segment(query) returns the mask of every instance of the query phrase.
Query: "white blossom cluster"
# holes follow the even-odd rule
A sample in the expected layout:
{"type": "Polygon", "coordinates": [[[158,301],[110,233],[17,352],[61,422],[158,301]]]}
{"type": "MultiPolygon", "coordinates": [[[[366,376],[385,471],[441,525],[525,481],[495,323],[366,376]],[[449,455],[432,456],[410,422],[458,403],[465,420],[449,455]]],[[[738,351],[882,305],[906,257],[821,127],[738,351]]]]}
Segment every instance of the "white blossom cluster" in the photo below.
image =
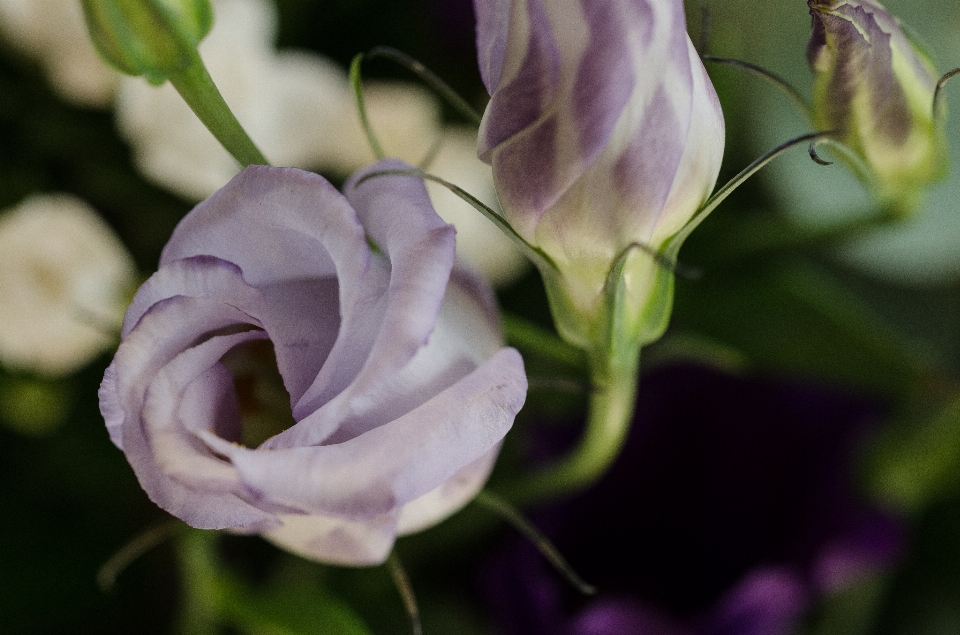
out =
{"type": "MultiPolygon", "coordinates": [[[[244,128],[273,164],[308,168],[344,178],[375,159],[359,120],[353,92],[344,69],[316,53],[275,49],[277,14],[272,0],[213,0],[215,24],[198,49],[214,81],[244,128]]],[[[105,66],[93,53],[77,0],[0,0],[0,17],[6,37],[43,64],[53,87],[64,97],[88,106],[114,106],[119,130],[132,147],[138,168],[151,180],[189,200],[200,201],[221,188],[240,167],[201,124],[169,83],[155,88],[140,78],[122,77],[105,66]]],[[[364,99],[371,123],[387,154],[417,166],[439,147],[429,170],[460,186],[493,208],[498,204],[489,167],[476,158],[474,131],[443,126],[438,101],[417,85],[395,82],[365,82],[364,99]]],[[[509,240],[488,221],[441,186],[430,185],[430,195],[441,217],[459,227],[458,253],[496,285],[507,284],[524,271],[525,261],[509,240]]]]}
{"type": "Polygon", "coordinates": [[[31,196],[14,208],[0,213],[0,366],[55,377],[72,373],[90,362],[95,356],[116,344],[124,309],[136,282],[136,270],[130,255],[114,233],[91,207],[76,197],[64,193],[31,196]]]}
{"type": "MultiPolygon", "coordinates": [[[[0,365],[55,376],[75,371],[112,343],[111,331],[123,307],[118,292],[133,283],[134,271],[131,258],[96,213],[79,199],[60,195],[30,198],[0,220],[0,365]]],[[[272,163],[316,170],[343,178],[375,160],[359,120],[354,94],[343,67],[315,53],[275,49],[277,14],[272,0],[214,0],[215,25],[198,49],[210,73],[234,114],[272,163]]],[[[169,83],[156,88],[141,79],[119,75],[98,58],[87,33],[78,0],[0,0],[0,38],[42,66],[53,89],[63,98],[84,107],[114,108],[119,132],[131,145],[137,166],[149,179],[191,201],[203,200],[228,182],[240,169],[236,162],[201,124],[169,83]]],[[[438,101],[423,88],[405,82],[365,82],[364,99],[371,124],[388,155],[416,165],[432,155],[429,171],[468,191],[493,208],[498,206],[490,169],[476,157],[476,131],[443,125],[438,101]]],[[[458,255],[498,286],[509,283],[525,270],[525,259],[494,225],[445,188],[431,182],[427,189],[440,216],[458,227],[458,255]]]]}

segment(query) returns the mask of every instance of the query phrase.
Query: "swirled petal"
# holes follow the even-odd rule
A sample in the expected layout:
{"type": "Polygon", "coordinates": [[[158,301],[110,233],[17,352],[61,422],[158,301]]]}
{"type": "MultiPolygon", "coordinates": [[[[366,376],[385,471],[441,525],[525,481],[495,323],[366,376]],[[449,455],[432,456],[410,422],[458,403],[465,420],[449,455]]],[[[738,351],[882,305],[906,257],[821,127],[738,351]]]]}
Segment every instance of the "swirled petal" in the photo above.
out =
{"type": "Polygon", "coordinates": [[[268,311],[261,317],[275,347],[277,362],[293,405],[316,379],[331,350],[327,333],[338,333],[333,349],[348,349],[350,354],[337,354],[338,364],[322,373],[323,380],[339,390],[355,377],[369,349],[369,331],[379,323],[376,309],[378,285],[368,283],[370,253],[362,226],[347,201],[322,176],[296,169],[249,166],[209,199],[198,205],[177,227],[161,256],[161,266],[177,259],[198,255],[211,255],[235,263],[242,271],[245,280],[265,293],[268,311]],[[326,278],[338,284],[340,324],[333,322],[334,307],[318,307],[315,300],[305,299],[297,287],[305,280],[315,281],[326,278]]]}
{"type": "Polygon", "coordinates": [[[326,439],[336,429],[350,428],[354,419],[361,418],[371,409],[380,410],[379,421],[390,421],[384,408],[401,413],[417,405],[432,391],[403,390],[399,401],[392,390],[384,390],[426,343],[435,324],[454,260],[456,231],[433,212],[422,180],[410,177],[386,176],[370,178],[358,187],[356,183],[368,173],[388,169],[410,169],[407,165],[397,161],[382,161],[354,176],[344,188],[370,237],[390,261],[389,285],[385,292],[384,314],[368,357],[354,381],[330,401],[330,387],[316,383],[295,406],[294,417],[300,419],[298,424],[267,442],[266,446],[273,449],[316,444],[326,439]],[[386,399],[377,399],[376,395],[389,392],[386,399]],[[307,421],[300,418],[304,413],[312,413],[307,421]]]}
{"type": "Polygon", "coordinates": [[[525,398],[526,382],[521,358],[514,349],[502,349],[475,371],[406,415],[352,439],[333,445],[260,451],[252,451],[219,442],[205,434],[205,440],[218,444],[216,449],[232,460],[245,484],[262,498],[309,513],[358,520],[376,517],[429,492],[497,445],[510,427],[525,398]]]}

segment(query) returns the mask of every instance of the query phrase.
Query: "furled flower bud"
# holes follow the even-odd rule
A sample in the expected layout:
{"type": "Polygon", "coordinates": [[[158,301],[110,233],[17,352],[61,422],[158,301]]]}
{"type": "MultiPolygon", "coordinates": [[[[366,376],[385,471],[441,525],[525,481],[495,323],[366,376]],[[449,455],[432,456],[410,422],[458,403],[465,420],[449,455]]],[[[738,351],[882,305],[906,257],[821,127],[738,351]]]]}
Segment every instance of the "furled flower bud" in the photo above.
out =
{"type": "Polygon", "coordinates": [[[807,52],[808,60],[815,74],[814,97],[814,115],[816,124],[823,129],[837,131],[839,139],[862,160],[868,173],[862,176],[872,183],[880,203],[904,213],[916,206],[923,187],[944,173],[946,162],[945,141],[942,128],[935,121],[932,107],[937,78],[929,59],[905,35],[898,21],[875,0],[808,0],[813,29],[807,52]]]}
{"type": "Polygon", "coordinates": [[[622,278],[629,297],[623,315],[628,338],[641,343],[659,335],[650,322],[659,323],[671,292],[660,284],[662,263],[654,257],[691,219],[715,186],[724,146],[724,124],[717,96],[686,32],[683,5],[679,0],[611,0],[607,2],[560,0],[475,0],[480,71],[491,98],[480,129],[479,157],[491,163],[505,217],[522,238],[548,256],[554,265],[541,266],[558,329],[565,338],[588,349],[603,339],[600,332],[609,321],[604,287],[613,266],[632,246],[643,247],[627,259],[622,278]]]}
{"type": "Polygon", "coordinates": [[[170,76],[188,67],[196,55],[196,46],[209,31],[212,25],[212,12],[209,0],[83,0],[83,6],[92,40],[103,57],[120,71],[132,75],[143,75],[152,83],[160,84],[170,76]]]}

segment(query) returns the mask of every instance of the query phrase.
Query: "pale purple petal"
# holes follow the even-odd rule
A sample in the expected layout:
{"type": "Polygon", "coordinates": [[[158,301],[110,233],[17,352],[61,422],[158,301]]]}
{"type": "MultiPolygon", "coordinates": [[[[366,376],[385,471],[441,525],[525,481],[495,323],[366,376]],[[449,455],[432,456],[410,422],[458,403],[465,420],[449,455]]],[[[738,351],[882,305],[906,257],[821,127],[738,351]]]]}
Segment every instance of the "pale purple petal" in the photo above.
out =
{"type": "MultiPolygon", "coordinates": [[[[123,409],[122,446],[143,488],[157,504],[197,526],[207,528],[258,526],[271,522],[272,516],[236,497],[241,485],[225,464],[206,452],[202,444],[190,439],[188,428],[174,410],[180,402],[163,391],[177,390],[178,383],[186,385],[202,375],[204,399],[209,403],[221,404],[232,395],[219,376],[204,374],[220,356],[219,344],[228,348],[237,342],[263,336],[248,314],[221,299],[176,296],[160,302],[142,316],[134,330],[122,341],[115,358],[115,376],[112,384],[110,401],[123,409]],[[235,330],[238,326],[244,330],[233,336],[217,336],[218,332],[235,330]],[[178,469],[185,463],[196,470],[178,469]]],[[[191,422],[189,427],[204,426],[223,429],[229,410],[190,407],[188,399],[186,412],[209,416],[205,422],[191,422]]]]}
{"type": "Polygon", "coordinates": [[[475,498],[487,480],[500,450],[499,444],[484,455],[462,469],[433,490],[409,502],[402,507],[397,522],[396,533],[400,536],[418,532],[434,525],[461,508],[475,498]]]}
{"type": "Polygon", "coordinates": [[[508,31],[512,0],[474,0],[474,7],[476,18],[476,37],[480,71],[482,79],[489,93],[493,93],[499,83],[502,68],[508,39],[508,31]]]}
{"type": "Polygon", "coordinates": [[[526,382],[519,353],[512,349],[502,349],[477,370],[406,415],[352,439],[334,445],[273,450],[268,452],[224,447],[246,485],[261,497],[311,513],[357,520],[379,516],[427,493],[498,444],[511,425],[525,398],[526,382]]]}
{"type": "Polygon", "coordinates": [[[215,194],[195,208],[177,227],[161,258],[162,266],[176,259],[199,255],[212,255],[238,265],[248,283],[260,289],[268,298],[268,310],[262,317],[274,343],[278,365],[294,405],[316,377],[330,350],[330,334],[339,330],[339,337],[348,340],[340,345],[355,354],[338,356],[337,370],[328,371],[327,382],[343,384],[359,370],[357,357],[364,357],[370,343],[362,339],[378,316],[371,312],[376,289],[362,281],[368,273],[370,253],[362,226],[347,201],[327,181],[315,174],[296,169],[249,166],[215,194]],[[297,290],[297,286],[337,286],[339,307],[329,306],[334,298],[326,294],[326,289],[314,289],[305,299],[297,290]],[[317,306],[326,298],[327,306],[317,306]]]}
{"type": "Polygon", "coordinates": [[[105,370],[104,377],[98,391],[98,397],[100,410],[103,417],[111,440],[119,449],[123,450],[122,437],[122,429],[125,418],[125,414],[116,389],[116,366],[114,361],[105,370]]]}
{"type": "Polygon", "coordinates": [[[455,256],[455,228],[444,221],[434,212],[423,181],[417,178],[403,177],[371,178],[358,187],[356,182],[365,175],[379,170],[411,169],[407,164],[387,159],[357,173],[344,187],[348,199],[355,209],[369,236],[391,263],[390,283],[386,295],[387,307],[374,347],[375,352],[367,362],[354,384],[354,389],[362,391],[401,369],[426,344],[439,313],[455,256]]]}
{"type": "Polygon", "coordinates": [[[333,564],[352,566],[371,566],[381,564],[388,556],[393,546],[396,533],[396,514],[386,514],[374,518],[357,521],[314,515],[281,515],[282,526],[264,532],[263,537],[289,551],[310,559],[333,564]]]}
{"type": "Polygon", "coordinates": [[[237,344],[254,339],[263,339],[264,333],[258,330],[227,336],[214,337],[182,353],[156,375],[147,391],[142,412],[144,431],[153,460],[149,465],[161,474],[157,489],[148,489],[149,477],[141,480],[146,491],[157,504],[195,527],[218,529],[275,521],[269,514],[244,500],[244,489],[233,467],[226,461],[212,454],[192,432],[200,429],[239,430],[239,419],[231,374],[217,362],[224,353],[237,344]]]}
{"type": "Polygon", "coordinates": [[[138,323],[140,319],[146,312],[160,301],[178,296],[191,297],[217,297],[222,298],[247,297],[250,303],[259,295],[243,278],[240,269],[233,263],[211,256],[194,256],[171,262],[156,272],[140,287],[126,313],[121,336],[125,338],[138,323]]]}
{"type": "MultiPolygon", "coordinates": [[[[362,565],[383,562],[399,530],[412,531],[440,521],[474,496],[489,474],[501,442],[525,398],[526,381],[519,353],[504,347],[491,290],[464,270],[454,274],[454,230],[434,213],[420,179],[389,177],[349,186],[354,207],[316,174],[260,166],[247,169],[182,221],[164,252],[160,270],[141,287],[126,316],[122,341],[100,388],[101,407],[112,440],[124,450],[143,488],[155,503],[195,526],[261,534],[294,552],[329,562],[362,565]],[[232,350],[256,340],[270,340],[297,423],[256,450],[242,446],[243,425],[235,378],[221,360],[232,350]]],[[[370,169],[405,167],[388,161],[370,169]]]]}
{"type": "MultiPolygon", "coordinates": [[[[149,309],[159,302],[174,297],[200,297],[229,298],[234,306],[246,306],[253,312],[259,312],[263,309],[260,295],[242,280],[239,269],[235,265],[213,257],[194,257],[171,263],[153,275],[139,289],[126,313],[122,333],[124,339],[149,309]]],[[[99,394],[101,412],[104,416],[112,441],[122,449],[122,426],[128,411],[124,406],[117,384],[117,358],[106,370],[99,394]]],[[[259,327],[259,322],[248,314],[249,323],[259,327]]],[[[123,368],[124,379],[129,382],[129,369],[123,368]]],[[[158,365],[147,372],[155,372],[158,365]]]]}
{"type": "MultiPolygon", "coordinates": [[[[336,441],[328,437],[337,427],[339,436],[351,437],[356,426],[367,429],[377,424],[364,420],[367,411],[375,411],[378,422],[386,422],[416,406],[427,396],[447,387],[441,373],[436,373],[434,390],[393,390],[386,388],[426,343],[435,324],[454,260],[455,230],[440,219],[431,208],[422,180],[410,177],[386,176],[371,178],[357,187],[356,182],[371,171],[410,168],[399,161],[383,161],[358,173],[344,187],[371,240],[378,245],[390,263],[388,288],[377,290],[385,303],[378,331],[374,336],[371,354],[349,386],[340,388],[332,400],[329,386],[316,384],[304,394],[293,412],[299,423],[266,443],[266,447],[276,449],[336,441]],[[375,393],[387,394],[380,400],[375,393]],[[406,398],[397,400],[396,393],[406,398]],[[382,404],[391,404],[389,411],[382,404]]],[[[382,262],[375,254],[373,264],[382,262]]]]}
{"type": "MultiPolygon", "coordinates": [[[[480,281],[460,272],[448,286],[429,341],[402,367],[389,374],[381,373],[376,383],[370,382],[363,390],[352,385],[315,412],[299,422],[297,427],[307,433],[319,431],[326,445],[351,439],[400,417],[417,408],[429,398],[445,390],[471,373],[501,348],[502,340],[498,315],[490,310],[491,293],[488,287],[485,293],[478,288],[480,281]],[[460,280],[466,280],[468,284],[462,285],[460,280]]],[[[274,450],[282,446],[276,441],[280,437],[287,444],[291,436],[289,432],[272,439],[274,450]]],[[[315,444],[302,442],[295,445],[311,445],[315,444]]]]}
{"type": "MultiPolygon", "coordinates": [[[[619,238],[608,250],[617,252],[630,242],[647,240],[651,228],[666,211],[689,219],[715,182],[723,145],[723,126],[718,101],[686,33],[682,2],[666,1],[561,2],[557,0],[526,3],[515,0],[509,22],[486,20],[477,31],[481,65],[491,60],[483,45],[507,39],[503,68],[518,67],[516,95],[507,89],[514,84],[502,79],[495,87],[484,117],[478,149],[480,156],[492,163],[498,190],[508,219],[527,240],[538,242],[537,226],[545,214],[591,218],[594,214],[622,216],[608,232],[619,238]],[[552,78],[554,71],[539,42],[554,41],[559,57],[559,78],[545,91],[521,72],[552,78]],[[591,198],[564,195],[583,180],[599,180],[591,198]],[[692,184],[691,194],[677,194],[692,184]],[[523,37],[528,31],[537,33],[537,37],[523,37]],[[526,16],[537,10],[538,20],[526,16]]],[[[478,15],[493,10],[488,3],[476,0],[478,15]]],[[[600,219],[601,232],[607,237],[605,223],[600,219]]]]}

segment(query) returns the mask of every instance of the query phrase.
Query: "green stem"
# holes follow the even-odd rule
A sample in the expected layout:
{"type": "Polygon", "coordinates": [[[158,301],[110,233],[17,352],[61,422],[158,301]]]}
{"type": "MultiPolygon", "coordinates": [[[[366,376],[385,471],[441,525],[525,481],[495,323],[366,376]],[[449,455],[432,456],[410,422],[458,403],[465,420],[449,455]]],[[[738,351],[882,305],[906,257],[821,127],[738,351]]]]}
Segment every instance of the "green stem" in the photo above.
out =
{"type": "Polygon", "coordinates": [[[181,567],[182,601],[179,629],[180,635],[216,635],[219,631],[219,608],[221,601],[215,551],[218,532],[192,529],[184,526],[177,536],[176,544],[181,567]]]}
{"type": "Polygon", "coordinates": [[[267,160],[247,134],[230,109],[212,80],[199,56],[195,56],[193,63],[183,71],[169,77],[170,82],[201,121],[230,154],[244,167],[252,164],[269,165],[267,160]]]}
{"type": "Polygon", "coordinates": [[[508,491],[508,498],[519,504],[535,503],[577,492],[588,487],[604,475],[619,454],[628,433],[634,412],[639,366],[639,355],[613,355],[593,365],[593,390],[590,397],[586,429],[577,447],[569,454],[508,491]]]}
{"type": "Polygon", "coordinates": [[[584,595],[592,595],[596,593],[596,588],[583,580],[546,536],[515,507],[495,494],[482,489],[475,498],[476,502],[499,516],[527,538],[553,567],[584,595]]]}

